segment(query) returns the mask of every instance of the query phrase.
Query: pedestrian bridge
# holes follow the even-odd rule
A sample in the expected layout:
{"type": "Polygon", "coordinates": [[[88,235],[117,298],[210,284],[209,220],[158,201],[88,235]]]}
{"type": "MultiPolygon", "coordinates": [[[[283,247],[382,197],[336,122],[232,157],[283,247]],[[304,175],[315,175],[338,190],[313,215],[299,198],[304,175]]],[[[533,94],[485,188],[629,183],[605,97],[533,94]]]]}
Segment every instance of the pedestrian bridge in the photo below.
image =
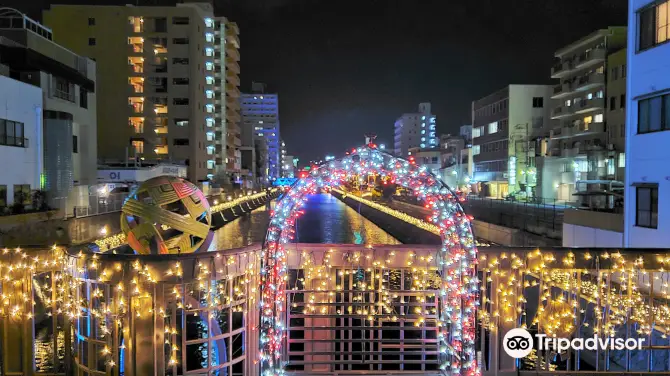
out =
{"type": "MultiPolygon", "coordinates": [[[[2,319],[0,340],[3,375],[260,375],[261,333],[259,304],[263,254],[261,244],[238,249],[183,255],[154,256],[70,253],[65,249],[9,249],[1,254],[2,319]]],[[[483,375],[524,374],[668,373],[670,367],[668,286],[670,254],[654,250],[558,249],[516,249],[489,247],[480,249],[481,292],[478,297],[476,355],[483,375]],[[498,345],[509,328],[525,326],[531,331],[569,338],[586,338],[598,333],[645,340],[640,351],[533,352],[518,362],[506,355],[498,345]]],[[[409,245],[377,246],[311,244],[287,244],[286,285],[282,314],[285,324],[279,361],[287,375],[444,375],[441,312],[444,306],[435,246],[409,245]]]]}

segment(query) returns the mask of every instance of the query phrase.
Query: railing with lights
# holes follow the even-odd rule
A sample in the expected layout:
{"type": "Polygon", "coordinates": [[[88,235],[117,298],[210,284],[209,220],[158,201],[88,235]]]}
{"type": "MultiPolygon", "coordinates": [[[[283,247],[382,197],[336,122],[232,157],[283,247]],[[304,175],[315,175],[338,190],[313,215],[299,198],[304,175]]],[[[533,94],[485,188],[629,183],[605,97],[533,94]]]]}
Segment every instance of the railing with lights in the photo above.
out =
{"type": "MultiPolygon", "coordinates": [[[[3,374],[98,375],[181,375],[194,374],[259,376],[259,319],[261,247],[256,245],[238,249],[206,253],[152,256],[70,253],[62,248],[0,250],[1,323],[0,358],[3,374]]],[[[670,374],[670,271],[670,253],[664,250],[540,249],[487,247],[480,250],[479,277],[482,281],[477,324],[477,351],[484,376],[504,372],[527,374],[670,374]],[[642,350],[535,351],[518,361],[506,356],[500,347],[503,334],[513,327],[526,327],[531,332],[566,338],[588,338],[598,334],[645,340],[642,350]]],[[[438,354],[445,351],[440,341],[442,306],[440,261],[434,257],[436,246],[420,245],[375,246],[300,244],[286,245],[287,286],[284,311],[286,325],[281,358],[286,375],[367,373],[440,375],[438,354]]]]}

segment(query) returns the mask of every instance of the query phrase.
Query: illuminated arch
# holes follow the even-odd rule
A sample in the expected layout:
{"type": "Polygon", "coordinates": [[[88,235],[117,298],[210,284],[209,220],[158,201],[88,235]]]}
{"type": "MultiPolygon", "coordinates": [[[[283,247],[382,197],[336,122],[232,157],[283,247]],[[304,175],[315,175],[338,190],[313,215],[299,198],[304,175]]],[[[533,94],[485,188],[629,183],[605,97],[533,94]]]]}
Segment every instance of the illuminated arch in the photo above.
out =
{"type": "Polygon", "coordinates": [[[469,219],[462,209],[457,195],[439,179],[425,168],[377,149],[373,145],[355,149],[343,159],[331,161],[312,171],[309,177],[301,179],[278,201],[271,218],[262,253],[260,353],[261,376],[282,375],[280,358],[284,324],[282,320],[286,297],[284,277],[287,271],[285,245],[293,239],[295,232],[295,220],[301,213],[300,208],[305,203],[307,194],[315,192],[317,188],[337,186],[351,176],[362,173],[375,172],[413,191],[416,197],[424,201],[433,212],[432,220],[441,230],[442,248],[435,252],[441,266],[442,286],[441,293],[442,331],[439,336],[441,343],[442,369],[452,375],[473,375],[479,373],[475,356],[475,324],[477,291],[478,285],[476,275],[477,251],[469,219]]]}

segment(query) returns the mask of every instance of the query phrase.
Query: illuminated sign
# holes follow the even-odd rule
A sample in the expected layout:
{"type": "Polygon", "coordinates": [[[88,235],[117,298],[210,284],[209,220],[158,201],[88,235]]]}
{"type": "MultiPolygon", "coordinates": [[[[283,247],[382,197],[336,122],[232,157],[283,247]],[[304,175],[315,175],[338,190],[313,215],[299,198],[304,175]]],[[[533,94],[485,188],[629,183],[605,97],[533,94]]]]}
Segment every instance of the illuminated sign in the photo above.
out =
{"type": "Polygon", "coordinates": [[[298,180],[295,178],[277,178],[279,179],[275,179],[272,183],[273,186],[291,186],[298,180]]]}

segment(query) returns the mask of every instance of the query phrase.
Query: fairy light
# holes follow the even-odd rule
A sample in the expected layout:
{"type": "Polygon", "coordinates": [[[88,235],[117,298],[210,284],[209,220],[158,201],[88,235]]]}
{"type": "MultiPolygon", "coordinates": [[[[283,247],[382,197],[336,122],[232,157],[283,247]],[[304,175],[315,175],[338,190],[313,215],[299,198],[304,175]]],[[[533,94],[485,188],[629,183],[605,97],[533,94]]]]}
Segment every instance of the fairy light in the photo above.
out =
{"type": "MultiPolygon", "coordinates": [[[[440,235],[442,239],[442,246],[439,251],[440,265],[443,277],[440,286],[443,304],[441,322],[451,325],[443,325],[439,338],[445,350],[441,356],[443,369],[448,369],[451,374],[479,375],[480,371],[476,362],[474,345],[475,335],[475,314],[477,302],[478,285],[475,270],[477,262],[477,249],[470,225],[471,218],[465,215],[460,205],[459,197],[424,168],[371,147],[361,147],[354,150],[342,160],[332,161],[312,171],[308,177],[300,180],[280,199],[273,211],[263,252],[263,262],[261,272],[261,322],[260,349],[261,375],[266,376],[283,375],[280,357],[285,325],[282,319],[286,303],[287,252],[284,246],[295,237],[295,221],[302,213],[301,208],[305,202],[307,194],[315,192],[317,188],[332,189],[353,178],[357,183],[362,176],[376,174],[409,189],[432,210],[431,224],[403,215],[402,219],[440,235]]],[[[317,312],[318,306],[315,301],[310,300],[305,311],[317,312]]],[[[355,311],[368,316],[363,308],[359,308],[355,311]]],[[[416,260],[408,260],[411,267],[416,260]]],[[[387,208],[377,208],[388,213],[387,208]]],[[[365,289],[367,285],[356,286],[365,289]]]]}

